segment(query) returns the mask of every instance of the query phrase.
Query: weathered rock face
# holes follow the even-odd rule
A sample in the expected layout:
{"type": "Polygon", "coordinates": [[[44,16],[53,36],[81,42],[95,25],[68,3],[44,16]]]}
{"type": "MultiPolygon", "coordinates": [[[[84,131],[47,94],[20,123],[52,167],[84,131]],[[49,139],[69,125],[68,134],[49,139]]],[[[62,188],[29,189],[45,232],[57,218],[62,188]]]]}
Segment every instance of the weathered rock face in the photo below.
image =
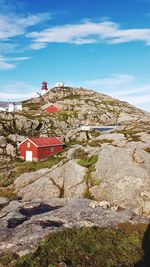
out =
{"type": "Polygon", "coordinates": [[[8,144],[6,147],[6,151],[7,155],[14,157],[16,156],[16,149],[12,144],[8,144]]]}
{"type": "Polygon", "coordinates": [[[90,203],[90,200],[84,199],[73,199],[69,201],[66,199],[55,198],[47,200],[48,201],[44,203],[37,202],[23,203],[24,202],[14,201],[10,202],[7,206],[0,211],[0,233],[1,231],[0,240],[0,253],[6,250],[11,251],[17,253],[21,256],[35,250],[41,240],[53,231],[64,229],[64,228],[97,226],[100,227],[117,227],[121,223],[130,221],[136,223],[147,223],[150,221],[145,218],[134,216],[130,210],[126,210],[118,211],[112,210],[108,207],[107,209],[100,207],[100,205],[95,205],[95,209],[90,203]]]}
{"type": "Polygon", "coordinates": [[[66,198],[74,197],[78,197],[83,196],[83,193],[86,188],[86,185],[84,181],[84,177],[86,172],[86,169],[77,164],[75,160],[71,160],[66,163],[62,164],[63,163],[59,164],[51,169],[44,169],[36,172],[24,174],[17,178],[14,184],[15,191],[20,198],[21,196],[23,201],[45,201],[50,198],[59,197],[68,197],[66,198]]]}
{"type": "Polygon", "coordinates": [[[2,136],[0,136],[0,147],[3,147],[1,148],[6,147],[7,143],[6,139],[2,136]]]}
{"type": "Polygon", "coordinates": [[[150,201],[148,192],[150,192],[150,154],[144,150],[145,144],[138,142],[136,143],[132,142],[124,147],[119,147],[112,145],[103,145],[99,152],[99,159],[96,165],[96,177],[100,180],[100,185],[91,188],[91,192],[96,199],[103,200],[108,200],[112,204],[121,206],[125,208],[130,207],[134,211],[140,214],[143,213],[150,213],[150,211],[148,201],[150,201]],[[141,194],[146,190],[146,204],[141,194]]]}

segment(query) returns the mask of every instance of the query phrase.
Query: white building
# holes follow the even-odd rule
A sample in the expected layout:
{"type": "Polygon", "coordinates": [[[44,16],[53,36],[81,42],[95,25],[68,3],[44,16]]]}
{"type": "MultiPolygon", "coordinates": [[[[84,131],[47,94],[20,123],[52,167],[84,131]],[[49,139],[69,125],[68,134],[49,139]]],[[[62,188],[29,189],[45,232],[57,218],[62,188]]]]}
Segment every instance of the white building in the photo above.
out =
{"type": "Polygon", "coordinates": [[[65,83],[63,82],[58,82],[60,83],[56,83],[55,86],[56,87],[64,87],[65,83]]]}
{"type": "Polygon", "coordinates": [[[13,103],[5,102],[0,102],[0,111],[7,112],[13,112],[22,111],[22,103],[18,102],[11,102],[13,103]]]}
{"type": "Polygon", "coordinates": [[[22,111],[22,103],[16,103],[12,102],[14,103],[9,103],[8,106],[8,112],[22,111]]]}

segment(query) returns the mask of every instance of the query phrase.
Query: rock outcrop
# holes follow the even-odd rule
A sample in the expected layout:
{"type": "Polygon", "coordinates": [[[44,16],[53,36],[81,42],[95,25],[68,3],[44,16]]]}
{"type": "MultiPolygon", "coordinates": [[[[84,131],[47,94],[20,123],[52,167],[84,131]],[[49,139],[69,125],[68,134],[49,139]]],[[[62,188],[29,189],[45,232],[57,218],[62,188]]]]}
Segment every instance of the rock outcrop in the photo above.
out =
{"type": "Polygon", "coordinates": [[[0,211],[0,233],[1,231],[0,240],[0,252],[6,251],[11,251],[21,256],[35,250],[41,240],[53,231],[64,229],[65,227],[69,228],[76,227],[89,227],[93,226],[104,227],[112,227],[114,228],[118,226],[118,224],[125,222],[137,223],[147,223],[150,221],[147,219],[142,217],[134,216],[130,210],[123,210],[117,211],[109,209],[111,208],[105,209],[98,205],[94,208],[90,206],[90,200],[84,199],[73,199],[69,201],[69,203],[67,199],[53,199],[55,198],[47,200],[48,201],[44,203],[37,203],[33,202],[27,203],[23,203],[18,201],[14,201],[10,202],[7,206],[0,211]]]}

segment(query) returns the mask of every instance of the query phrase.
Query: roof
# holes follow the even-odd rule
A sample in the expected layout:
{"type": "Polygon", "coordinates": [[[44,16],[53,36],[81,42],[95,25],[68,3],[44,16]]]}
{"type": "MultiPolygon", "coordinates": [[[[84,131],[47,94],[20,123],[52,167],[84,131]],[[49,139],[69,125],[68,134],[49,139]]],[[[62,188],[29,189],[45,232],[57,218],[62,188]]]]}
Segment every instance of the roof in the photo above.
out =
{"type": "Polygon", "coordinates": [[[32,142],[32,143],[38,147],[42,147],[53,146],[64,145],[64,143],[56,137],[46,137],[36,138],[32,137],[34,138],[28,138],[23,141],[20,145],[26,141],[27,141],[27,140],[32,142]]]}

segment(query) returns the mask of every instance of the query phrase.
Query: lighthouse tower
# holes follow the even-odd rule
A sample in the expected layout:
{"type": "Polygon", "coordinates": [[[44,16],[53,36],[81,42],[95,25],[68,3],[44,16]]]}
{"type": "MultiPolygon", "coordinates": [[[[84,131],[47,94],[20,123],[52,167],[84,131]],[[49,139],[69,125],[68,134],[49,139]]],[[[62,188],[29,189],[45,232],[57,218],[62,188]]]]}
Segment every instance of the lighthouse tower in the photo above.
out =
{"type": "Polygon", "coordinates": [[[47,82],[44,81],[42,82],[41,95],[45,95],[43,94],[47,93],[48,90],[47,86],[47,82]]]}

